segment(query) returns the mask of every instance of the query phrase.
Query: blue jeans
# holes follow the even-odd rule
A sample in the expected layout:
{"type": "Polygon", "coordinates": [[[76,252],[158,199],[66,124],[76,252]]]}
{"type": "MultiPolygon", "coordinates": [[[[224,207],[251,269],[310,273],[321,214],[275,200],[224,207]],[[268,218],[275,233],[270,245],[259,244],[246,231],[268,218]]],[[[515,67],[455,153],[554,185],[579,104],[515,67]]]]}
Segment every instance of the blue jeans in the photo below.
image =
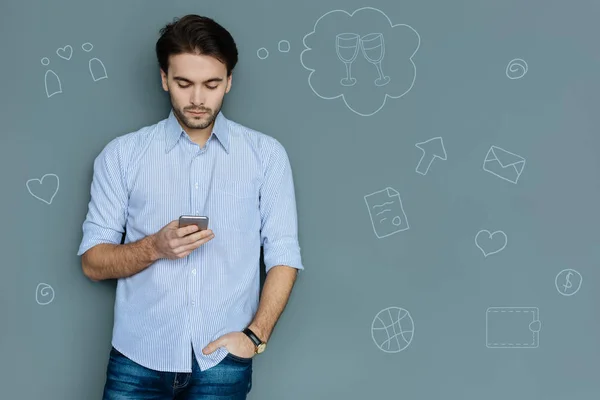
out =
{"type": "Polygon", "coordinates": [[[110,357],[107,369],[107,379],[104,389],[103,400],[229,400],[245,400],[252,387],[252,359],[240,358],[230,353],[218,364],[204,371],[200,370],[192,349],[192,373],[154,371],[142,366],[129,359],[113,347],[110,353],[110,357]]]}

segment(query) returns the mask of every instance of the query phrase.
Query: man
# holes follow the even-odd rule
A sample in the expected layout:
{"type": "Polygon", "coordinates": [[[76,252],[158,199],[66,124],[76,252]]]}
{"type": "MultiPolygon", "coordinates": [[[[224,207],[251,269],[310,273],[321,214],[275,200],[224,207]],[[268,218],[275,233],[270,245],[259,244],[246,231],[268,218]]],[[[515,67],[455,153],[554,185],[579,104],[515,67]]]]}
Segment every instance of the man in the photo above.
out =
{"type": "Polygon", "coordinates": [[[303,269],[297,235],[297,217],[292,173],[286,151],[276,139],[226,119],[221,110],[224,96],[231,88],[233,69],[237,62],[237,46],[228,31],[211,19],[195,15],[188,15],[164,27],[156,47],[163,89],[169,93],[172,107],[168,117],[154,125],[117,137],[110,141],[95,159],[88,212],[83,225],[83,237],[78,253],[82,258],[83,273],[92,280],[118,279],[112,342],[103,399],[245,399],[251,388],[253,356],[263,351],[275,325],[287,302],[299,270],[303,269]],[[179,215],[208,215],[209,229],[198,231],[197,226],[178,227],[179,215]],[[261,245],[263,247],[267,276],[259,299],[261,245]]]}

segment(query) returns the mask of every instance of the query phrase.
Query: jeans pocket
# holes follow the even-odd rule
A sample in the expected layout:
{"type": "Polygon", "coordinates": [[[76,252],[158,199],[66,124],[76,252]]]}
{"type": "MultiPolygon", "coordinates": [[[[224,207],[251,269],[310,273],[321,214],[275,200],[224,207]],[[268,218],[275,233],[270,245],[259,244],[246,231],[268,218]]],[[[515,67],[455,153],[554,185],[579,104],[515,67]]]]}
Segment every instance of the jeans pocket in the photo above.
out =
{"type": "Polygon", "coordinates": [[[111,349],[110,353],[110,357],[115,358],[117,358],[126,357],[113,346],[111,349]]]}
{"type": "Polygon", "coordinates": [[[226,357],[227,357],[235,361],[243,363],[249,363],[251,362],[253,358],[248,358],[242,357],[235,355],[230,352],[229,351],[226,357]]]}

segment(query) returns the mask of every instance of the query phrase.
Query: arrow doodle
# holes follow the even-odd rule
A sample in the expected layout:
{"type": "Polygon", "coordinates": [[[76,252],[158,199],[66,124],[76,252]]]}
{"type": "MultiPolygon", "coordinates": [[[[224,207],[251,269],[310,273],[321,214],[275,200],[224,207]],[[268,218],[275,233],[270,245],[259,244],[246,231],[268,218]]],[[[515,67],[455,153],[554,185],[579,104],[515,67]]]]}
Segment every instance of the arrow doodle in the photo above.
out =
{"type": "Polygon", "coordinates": [[[441,137],[436,137],[426,141],[418,143],[415,146],[424,152],[416,168],[416,172],[423,175],[426,175],[433,162],[437,158],[443,160],[447,160],[447,154],[441,137]]]}

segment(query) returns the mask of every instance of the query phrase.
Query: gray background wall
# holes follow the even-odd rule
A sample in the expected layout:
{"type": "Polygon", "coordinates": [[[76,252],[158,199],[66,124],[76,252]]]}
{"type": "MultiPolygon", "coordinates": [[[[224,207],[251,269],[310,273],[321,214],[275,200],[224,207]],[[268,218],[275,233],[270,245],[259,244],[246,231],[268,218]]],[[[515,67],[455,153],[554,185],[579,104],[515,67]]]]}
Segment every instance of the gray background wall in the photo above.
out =
{"type": "Polygon", "coordinates": [[[110,139],[167,117],[169,102],[161,87],[153,48],[160,28],[174,17],[194,12],[212,17],[229,29],[239,45],[240,59],[224,109],[229,118],[278,138],[289,152],[296,185],[302,254],[305,267],[269,344],[268,351],[255,359],[251,399],[354,399],[377,398],[474,400],[537,399],[591,400],[599,394],[600,326],[598,317],[599,203],[600,54],[597,46],[600,6],[598,1],[508,0],[325,2],[239,1],[9,1],[0,5],[2,98],[0,157],[2,222],[0,297],[0,397],[4,399],[100,399],[111,339],[115,282],[94,283],[83,277],[77,252],[89,197],[93,159],[110,139]],[[383,34],[385,50],[381,66],[390,83],[376,86],[377,69],[359,53],[352,67],[355,86],[340,85],[345,69],[335,50],[335,34],[383,34]],[[44,84],[47,69],[60,78],[60,93],[56,81],[44,84]]]}

